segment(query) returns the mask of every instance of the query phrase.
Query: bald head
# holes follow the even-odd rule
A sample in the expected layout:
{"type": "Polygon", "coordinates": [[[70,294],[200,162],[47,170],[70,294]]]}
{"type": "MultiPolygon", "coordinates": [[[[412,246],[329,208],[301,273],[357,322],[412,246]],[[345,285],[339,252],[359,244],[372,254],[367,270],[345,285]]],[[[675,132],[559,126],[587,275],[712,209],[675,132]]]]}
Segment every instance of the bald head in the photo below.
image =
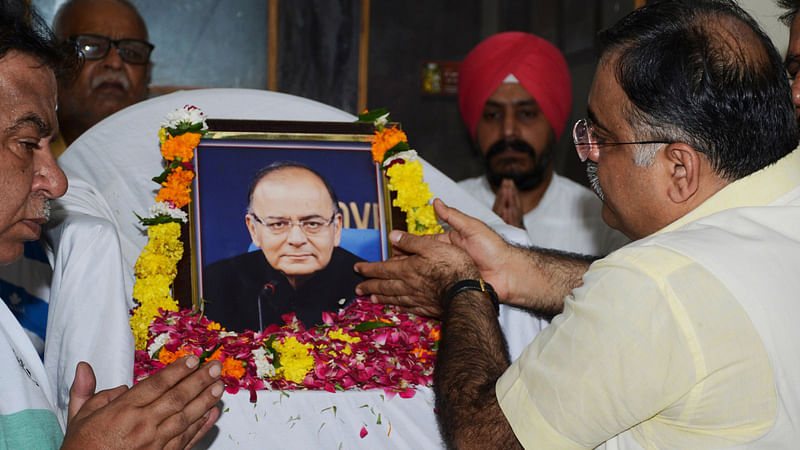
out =
{"type": "MultiPolygon", "coordinates": [[[[148,40],[148,35],[146,24],[134,6],[129,2],[125,0],[69,0],[63,4],[58,10],[54,18],[53,25],[53,31],[59,39],[65,40],[75,33],[72,29],[79,24],[81,16],[89,16],[96,15],[103,4],[112,4],[116,5],[115,11],[126,11],[122,13],[126,20],[130,19],[137,23],[137,27],[139,28],[143,39],[148,40]]],[[[104,19],[114,20],[107,17],[103,16],[104,19]]],[[[78,34],[83,32],[79,31],[78,34]]]]}
{"type": "MultiPolygon", "coordinates": [[[[95,48],[105,48],[109,41],[130,40],[141,41],[146,50],[145,56],[149,58],[145,62],[131,61],[129,50],[121,52],[117,45],[109,44],[107,52],[97,51],[93,54],[83,53],[84,61],[78,76],[73,80],[63,81],[59,87],[59,105],[58,116],[62,134],[68,145],[89,128],[110,114],[147,98],[150,69],[147,29],[143,20],[132,4],[124,0],[71,0],[62,5],[55,16],[53,28],[57,38],[64,40],[90,39],[95,48]]],[[[83,41],[79,45],[87,48],[83,41]]]]}

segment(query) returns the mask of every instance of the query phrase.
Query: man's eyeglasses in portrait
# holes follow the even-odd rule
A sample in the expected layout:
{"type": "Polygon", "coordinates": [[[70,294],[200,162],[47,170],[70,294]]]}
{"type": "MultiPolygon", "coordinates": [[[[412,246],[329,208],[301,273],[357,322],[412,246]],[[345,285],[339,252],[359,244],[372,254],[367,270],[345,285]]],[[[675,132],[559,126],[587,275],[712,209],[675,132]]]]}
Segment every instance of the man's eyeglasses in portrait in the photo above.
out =
{"type": "Polygon", "coordinates": [[[296,221],[286,218],[274,217],[270,217],[266,219],[259,218],[256,214],[252,212],[248,214],[257,222],[265,227],[272,235],[283,235],[289,232],[295,226],[299,226],[303,233],[309,236],[315,235],[327,229],[333,222],[336,216],[336,212],[327,220],[321,217],[314,217],[303,219],[296,221]]]}

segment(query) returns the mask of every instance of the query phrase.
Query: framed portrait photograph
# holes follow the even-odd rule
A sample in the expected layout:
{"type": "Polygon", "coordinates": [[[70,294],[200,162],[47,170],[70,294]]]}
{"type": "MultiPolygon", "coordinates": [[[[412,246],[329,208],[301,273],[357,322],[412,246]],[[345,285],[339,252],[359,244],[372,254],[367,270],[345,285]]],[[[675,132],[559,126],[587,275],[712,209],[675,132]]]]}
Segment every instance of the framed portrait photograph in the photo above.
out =
{"type": "Polygon", "coordinates": [[[323,311],[335,313],[356,298],[354,287],[364,279],[352,269],[357,261],[380,261],[388,257],[386,200],[381,169],[373,160],[370,149],[371,124],[349,123],[208,120],[210,130],[196,148],[192,228],[193,298],[201,303],[204,314],[230,331],[262,330],[271,324],[284,325],[284,315],[291,313],[308,328],[321,323],[323,311]]]}

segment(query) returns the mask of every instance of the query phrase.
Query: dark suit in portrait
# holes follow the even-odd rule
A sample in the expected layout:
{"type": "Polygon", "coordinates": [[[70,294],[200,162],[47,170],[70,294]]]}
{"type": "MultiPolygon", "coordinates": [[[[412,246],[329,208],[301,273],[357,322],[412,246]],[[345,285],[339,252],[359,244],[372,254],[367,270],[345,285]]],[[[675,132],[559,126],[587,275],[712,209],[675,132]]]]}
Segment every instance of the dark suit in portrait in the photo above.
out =
{"type": "Polygon", "coordinates": [[[274,323],[283,324],[282,315],[292,312],[309,328],[322,322],[321,315],[323,311],[334,312],[351,303],[355,296],[355,286],[365,279],[353,271],[353,265],[363,259],[341,248],[335,246],[329,264],[306,281],[296,290],[289,283],[285,276],[270,266],[261,250],[254,251],[216,262],[206,267],[203,273],[203,297],[206,302],[204,307],[205,315],[210,319],[218,322],[229,331],[260,330],[259,317],[264,327],[274,323]]]}

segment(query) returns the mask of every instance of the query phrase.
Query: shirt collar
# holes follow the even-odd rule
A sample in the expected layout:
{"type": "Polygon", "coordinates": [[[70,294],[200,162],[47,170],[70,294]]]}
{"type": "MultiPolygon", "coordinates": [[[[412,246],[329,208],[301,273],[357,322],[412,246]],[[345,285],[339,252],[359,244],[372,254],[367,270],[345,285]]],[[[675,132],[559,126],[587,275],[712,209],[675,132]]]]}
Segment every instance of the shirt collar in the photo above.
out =
{"type": "Polygon", "coordinates": [[[710,197],[695,209],[658,231],[653,235],[669,232],[695,221],[721,211],[737,207],[758,206],[767,205],[800,185],[800,149],[796,149],[776,162],[752,174],[731,183],[710,197]]]}

